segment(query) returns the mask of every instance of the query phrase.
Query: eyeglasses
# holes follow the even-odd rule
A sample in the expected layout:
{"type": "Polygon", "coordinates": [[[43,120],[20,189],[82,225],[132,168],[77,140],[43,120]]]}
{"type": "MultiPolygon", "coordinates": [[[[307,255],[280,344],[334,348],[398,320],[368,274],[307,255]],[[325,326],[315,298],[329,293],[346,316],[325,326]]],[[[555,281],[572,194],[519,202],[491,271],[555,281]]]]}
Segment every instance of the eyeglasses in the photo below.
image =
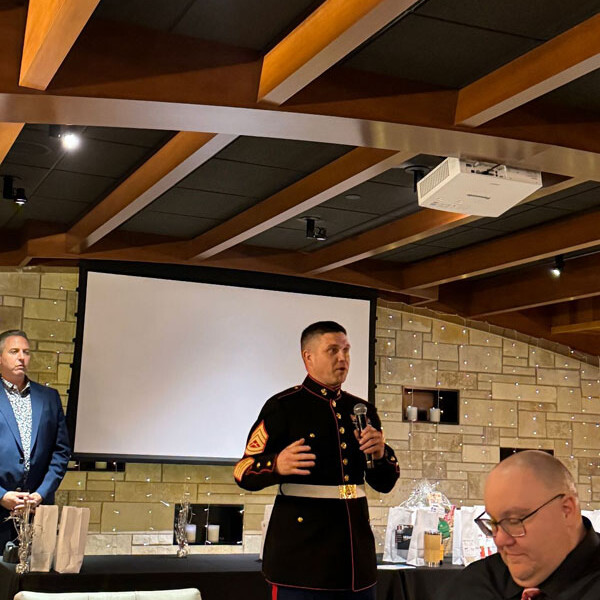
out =
{"type": "Polygon", "coordinates": [[[512,537],[521,537],[526,535],[524,522],[553,501],[566,495],[564,492],[555,496],[522,518],[515,518],[511,517],[502,519],[498,521],[490,518],[483,518],[486,513],[484,512],[474,520],[484,534],[488,537],[494,537],[497,535],[499,526],[506,533],[512,537]]]}

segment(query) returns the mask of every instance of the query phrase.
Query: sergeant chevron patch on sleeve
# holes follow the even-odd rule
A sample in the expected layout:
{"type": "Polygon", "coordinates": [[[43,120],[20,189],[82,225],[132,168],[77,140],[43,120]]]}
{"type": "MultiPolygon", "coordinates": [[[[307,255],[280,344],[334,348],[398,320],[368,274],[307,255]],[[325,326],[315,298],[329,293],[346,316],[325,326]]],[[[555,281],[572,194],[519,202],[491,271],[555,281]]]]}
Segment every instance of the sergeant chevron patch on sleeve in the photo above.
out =
{"type": "Polygon", "coordinates": [[[264,452],[268,438],[269,437],[264,424],[264,419],[252,433],[246,447],[245,454],[248,455],[255,455],[264,452]]]}
{"type": "Polygon", "coordinates": [[[254,462],[254,459],[248,457],[243,459],[238,462],[234,469],[234,477],[237,481],[241,480],[244,474],[248,469],[254,462]]]}

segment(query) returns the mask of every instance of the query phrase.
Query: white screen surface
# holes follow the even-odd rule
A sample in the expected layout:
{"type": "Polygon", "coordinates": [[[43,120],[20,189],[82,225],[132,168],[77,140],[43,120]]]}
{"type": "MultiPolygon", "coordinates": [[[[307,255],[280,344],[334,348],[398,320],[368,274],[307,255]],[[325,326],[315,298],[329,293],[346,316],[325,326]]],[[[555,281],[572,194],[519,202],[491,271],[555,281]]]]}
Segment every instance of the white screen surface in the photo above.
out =
{"type": "Polygon", "coordinates": [[[311,322],[334,319],[346,328],[351,345],[351,367],[344,389],[363,398],[368,397],[370,301],[365,300],[95,272],[87,273],[87,284],[74,448],[76,454],[173,459],[182,458],[233,460],[242,456],[248,432],[264,402],[273,394],[300,383],[305,375],[299,345],[300,332],[311,322]]]}

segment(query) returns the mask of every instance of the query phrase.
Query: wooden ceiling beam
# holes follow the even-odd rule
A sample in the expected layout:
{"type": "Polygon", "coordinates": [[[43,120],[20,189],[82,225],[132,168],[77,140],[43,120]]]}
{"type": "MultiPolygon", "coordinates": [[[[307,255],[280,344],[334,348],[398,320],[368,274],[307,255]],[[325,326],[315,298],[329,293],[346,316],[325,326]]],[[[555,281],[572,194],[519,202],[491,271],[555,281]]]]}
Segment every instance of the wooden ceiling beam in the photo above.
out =
{"type": "Polygon", "coordinates": [[[561,276],[557,278],[550,273],[549,265],[538,265],[520,270],[503,273],[494,277],[489,277],[466,283],[453,283],[440,288],[440,301],[454,307],[460,314],[472,318],[480,318],[502,313],[512,312],[600,295],[600,253],[567,260],[561,276]]]}
{"type": "Polygon", "coordinates": [[[258,100],[279,105],[283,103],[401,15],[405,11],[415,4],[417,0],[326,0],[294,30],[264,56],[260,78],[258,100]]]}
{"type": "Polygon", "coordinates": [[[576,348],[581,351],[594,355],[600,354],[600,338],[582,333],[576,333],[552,335],[551,326],[545,309],[541,308],[494,315],[485,319],[488,323],[504,328],[508,331],[517,332],[554,343],[558,346],[553,348],[545,342],[540,346],[562,354],[570,356],[569,348],[576,348]]]}
{"type": "MultiPolygon", "coordinates": [[[[380,254],[468,223],[476,222],[480,217],[458,215],[453,218],[451,214],[425,209],[413,215],[340,242],[310,254],[303,263],[302,272],[316,274],[356,262],[355,268],[362,269],[359,262],[380,254]],[[426,228],[428,221],[433,226],[429,232],[426,228]],[[444,219],[443,228],[439,229],[440,219],[444,219]]],[[[424,288],[433,287],[457,279],[463,279],[470,276],[465,264],[469,265],[473,260],[488,260],[488,253],[467,250],[450,253],[445,253],[439,257],[405,266],[399,264],[379,262],[377,266],[370,260],[365,261],[365,269],[370,273],[377,273],[378,286],[386,283],[396,289],[402,289],[406,294],[422,296],[424,288]],[[466,253],[454,260],[454,255],[462,252],[466,253]],[[422,264],[426,265],[422,270],[418,267],[422,264]]],[[[561,191],[580,183],[580,180],[571,179],[543,188],[526,199],[524,203],[561,191]]],[[[426,292],[423,297],[431,297],[426,292]]]]}
{"type": "Polygon", "coordinates": [[[593,332],[600,332],[600,320],[594,320],[596,321],[579,322],[575,323],[571,323],[567,325],[562,325],[552,326],[551,331],[552,335],[563,334],[578,333],[595,331],[593,332]]]}
{"type": "Polygon", "coordinates": [[[1,165],[19,135],[25,123],[0,123],[0,163],[1,165]]]}
{"type": "Polygon", "coordinates": [[[45,90],[56,73],[94,11],[100,0],[29,0],[23,50],[19,80],[19,85],[40,90],[45,90]]]}
{"type": "Polygon", "coordinates": [[[316,275],[391,251],[426,238],[449,230],[459,225],[467,223],[476,218],[466,215],[428,209],[422,209],[417,212],[390,223],[351,237],[314,252],[307,256],[302,265],[302,273],[309,275],[316,275]]]}
{"type": "Polygon", "coordinates": [[[233,135],[192,132],[179,132],[105,198],[72,226],[68,233],[70,239],[69,250],[76,253],[84,251],[121,225],[216,154],[235,139],[233,135]]]}
{"type": "Polygon", "coordinates": [[[593,297],[557,305],[552,307],[551,326],[552,335],[561,334],[592,332],[598,332],[600,329],[600,297],[593,297]]]}
{"type": "Polygon", "coordinates": [[[286,104],[286,111],[255,101],[262,63],[257,52],[129,25],[92,19],[77,41],[77,52],[70,52],[45,94],[17,86],[15,74],[21,66],[22,32],[26,9],[18,8],[2,12],[0,36],[4,43],[0,72],[0,121],[47,123],[210,132],[305,140],[410,151],[441,156],[466,156],[588,179],[597,178],[600,171],[600,121],[597,114],[568,109],[560,114],[529,103],[478,129],[476,135],[454,125],[454,112],[457,93],[335,66],[302,91],[302,103],[286,104]]]}
{"type": "Polygon", "coordinates": [[[599,68],[600,68],[600,14],[598,14],[474,82],[459,91],[456,112],[455,123],[463,126],[476,127],[560,87],[599,68]]]}
{"type": "MultiPolygon", "coordinates": [[[[516,267],[551,257],[600,245],[600,210],[565,218],[494,239],[488,242],[479,243],[454,251],[394,269],[395,282],[403,289],[424,288],[458,281],[508,268],[516,267]]],[[[583,182],[575,179],[545,189],[549,193],[554,193],[583,182]]]]}
{"type": "Polygon", "coordinates": [[[187,256],[202,259],[209,258],[305,212],[333,197],[407,160],[406,153],[370,148],[358,148],[351,151],[270,197],[266,199],[192,240],[188,244],[187,256]]]}

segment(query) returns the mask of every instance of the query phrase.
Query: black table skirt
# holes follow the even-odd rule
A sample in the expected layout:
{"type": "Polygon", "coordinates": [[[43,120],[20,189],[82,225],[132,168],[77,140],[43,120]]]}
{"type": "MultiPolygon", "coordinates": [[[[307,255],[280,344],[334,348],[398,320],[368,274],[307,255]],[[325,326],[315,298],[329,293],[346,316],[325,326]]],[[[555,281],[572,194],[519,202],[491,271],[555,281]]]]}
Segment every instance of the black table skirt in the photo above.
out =
{"type": "MultiPolygon", "coordinates": [[[[0,600],[11,600],[18,591],[25,590],[43,592],[112,591],[169,589],[194,587],[199,589],[203,600],[224,600],[243,597],[247,600],[270,600],[270,593],[261,573],[261,563],[256,555],[239,554],[235,555],[191,555],[182,560],[170,555],[128,556],[86,556],[80,574],[34,573],[18,576],[15,571],[15,565],[0,562],[0,600]]],[[[435,569],[422,568],[378,571],[377,600],[433,600],[433,594],[439,587],[451,584],[451,580],[460,572],[460,568],[448,566],[435,569]]]]}

